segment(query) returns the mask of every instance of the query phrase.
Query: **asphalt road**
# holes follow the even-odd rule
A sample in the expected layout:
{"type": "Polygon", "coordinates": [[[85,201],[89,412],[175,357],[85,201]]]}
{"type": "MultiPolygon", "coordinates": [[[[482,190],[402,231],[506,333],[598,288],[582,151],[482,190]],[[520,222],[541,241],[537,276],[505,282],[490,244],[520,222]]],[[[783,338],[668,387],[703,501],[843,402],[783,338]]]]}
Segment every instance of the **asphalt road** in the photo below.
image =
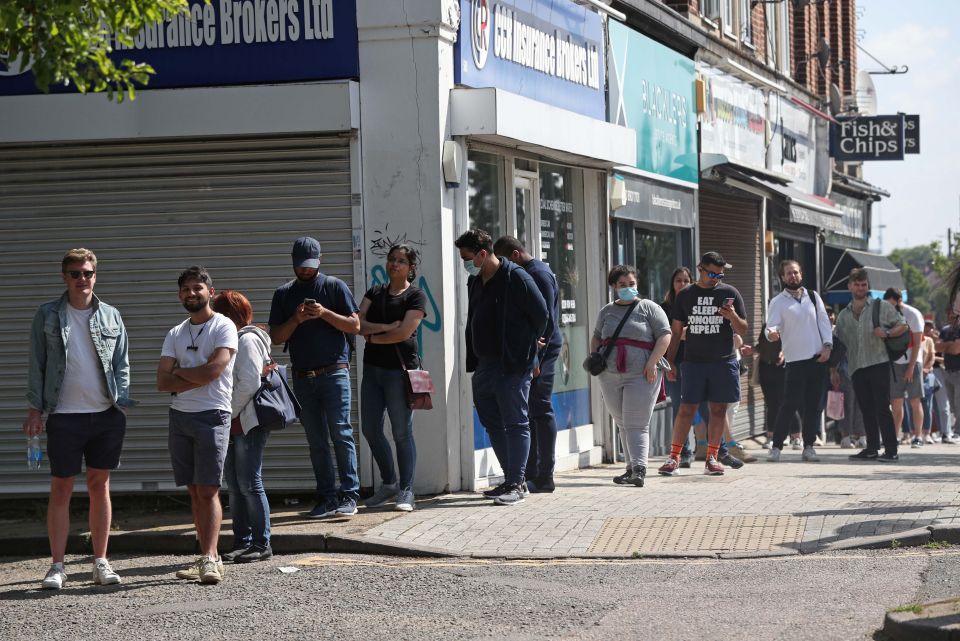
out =
{"type": "Polygon", "coordinates": [[[627,639],[686,640],[700,639],[871,640],[887,609],[922,599],[937,598],[960,592],[960,548],[863,551],[751,560],[569,560],[516,562],[333,555],[290,555],[259,564],[228,566],[224,583],[214,587],[176,580],[171,573],[190,559],[160,556],[114,557],[114,565],[124,579],[122,586],[94,587],[89,579],[89,558],[68,558],[71,579],[60,593],[38,590],[47,560],[0,558],[0,639],[6,641],[64,639],[143,641],[155,640],[332,639],[351,641],[442,639],[446,641],[485,639],[512,641],[565,639],[619,641],[627,639]],[[301,568],[290,575],[278,571],[283,565],[301,568]]]}

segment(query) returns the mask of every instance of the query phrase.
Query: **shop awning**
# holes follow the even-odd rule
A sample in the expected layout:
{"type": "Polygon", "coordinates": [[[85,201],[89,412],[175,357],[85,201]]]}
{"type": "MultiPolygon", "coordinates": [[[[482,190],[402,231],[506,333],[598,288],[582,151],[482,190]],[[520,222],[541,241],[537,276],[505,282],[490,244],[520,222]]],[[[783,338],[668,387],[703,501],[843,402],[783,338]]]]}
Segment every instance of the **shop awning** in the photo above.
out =
{"type": "Polygon", "coordinates": [[[636,130],[595,119],[495,88],[466,88],[458,87],[450,91],[450,107],[451,135],[467,136],[473,139],[519,149],[573,163],[600,168],[636,165],[636,130]]]}
{"type": "Polygon", "coordinates": [[[842,222],[843,210],[836,206],[829,199],[807,194],[787,185],[776,182],[773,178],[760,177],[740,170],[731,165],[718,165],[716,168],[720,174],[733,180],[742,182],[771,194],[775,203],[779,203],[785,211],[790,222],[811,226],[830,231],[839,231],[843,229],[842,222]]]}
{"type": "MultiPolygon", "coordinates": [[[[838,248],[826,247],[824,253],[826,271],[829,275],[825,280],[826,301],[830,303],[845,304],[852,298],[848,288],[848,278],[850,270],[857,267],[863,267],[868,273],[872,297],[881,298],[887,288],[893,287],[903,290],[903,281],[900,269],[884,256],[864,251],[847,248],[838,248]]],[[[903,291],[903,300],[907,302],[908,296],[907,291],[903,291]]]]}

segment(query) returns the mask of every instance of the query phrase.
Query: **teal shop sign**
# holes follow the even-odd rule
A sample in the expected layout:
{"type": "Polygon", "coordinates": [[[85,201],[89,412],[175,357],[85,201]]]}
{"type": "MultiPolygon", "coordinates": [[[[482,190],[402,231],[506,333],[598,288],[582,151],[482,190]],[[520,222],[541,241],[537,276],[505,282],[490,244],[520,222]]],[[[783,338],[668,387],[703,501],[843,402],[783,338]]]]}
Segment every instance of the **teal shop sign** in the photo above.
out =
{"type": "Polygon", "coordinates": [[[610,55],[607,62],[610,87],[607,121],[634,129],[637,134],[637,169],[691,183],[698,183],[698,169],[695,100],[695,62],[621,24],[611,20],[609,24],[610,55]]]}

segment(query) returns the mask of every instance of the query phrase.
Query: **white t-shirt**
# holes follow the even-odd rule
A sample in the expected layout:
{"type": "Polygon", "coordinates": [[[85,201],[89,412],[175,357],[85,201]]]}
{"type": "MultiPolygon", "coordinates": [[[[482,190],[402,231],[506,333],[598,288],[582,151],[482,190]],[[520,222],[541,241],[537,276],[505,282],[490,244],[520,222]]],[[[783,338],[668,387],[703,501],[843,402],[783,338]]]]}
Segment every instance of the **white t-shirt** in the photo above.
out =
{"type": "MultiPolygon", "coordinates": [[[[924,320],[920,311],[913,307],[904,303],[901,303],[902,314],[911,334],[922,333],[924,329],[924,320]]],[[[895,362],[899,364],[907,364],[911,352],[908,350],[907,354],[895,362]]],[[[923,359],[923,351],[921,348],[918,352],[916,361],[922,365],[923,359]]]]}
{"type": "Polygon", "coordinates": [[[83,310],[75,309],[68,303],[66,307],[69,325],[69,330],[66,347],[66,364],[63,382],[55,410],[56,414],[75,413],[95,413],[104,411],[113,405],[112,397],[107,388],[104,371],[90,333],[90,319],[93,313],[93,307],[83,310]]]}
{"type": "Polygon", "coordinates": [[[238,336],[235,324],[223,315],[216,313],[206,323],[199,325],[192,325],[189,318],[169,331],[164,340],[162,351],[162,357],[175,357],[178,367],[185,368],[197,367],[205,364],[216,349],[226,347],[232,350],[230,361],[218,378],[211,382],[198,388],[176,394],[171,404],[172,409],[185,412],[197,412],[217,409],[231,412],[232,382],[232,375],[238,343],[238,336]],[[194,346],[198,349],[189,349],[194,346]]]}

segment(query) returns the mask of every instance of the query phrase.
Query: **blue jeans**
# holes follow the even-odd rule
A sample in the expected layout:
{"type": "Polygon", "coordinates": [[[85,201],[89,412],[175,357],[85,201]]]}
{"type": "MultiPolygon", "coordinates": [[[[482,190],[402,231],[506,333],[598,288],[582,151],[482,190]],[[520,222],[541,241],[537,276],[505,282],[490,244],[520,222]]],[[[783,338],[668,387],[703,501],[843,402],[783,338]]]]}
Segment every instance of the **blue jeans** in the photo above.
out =
{"type": "Polygon", "coordinates": [[[251,545],[266,546],[270,544],[270,508],[262,483],[262,464],[264,451],[269,432],[258,427],[245,434],[231,435],[224,470],[224,477],[229,489],[230,503],[234,540],[233,549],[249,548],[251,545]]]}
{"type": "Polygon", "coordinates": [[[525,469],[530,447],[530,433],[528,413],[529,392],[532,378],[532,367],[519,374],[505,373],[499,360],[480,359],[472,380],[474,402],[478,415],[488,434],[495,454],[504,472],[506,483],[519,484],[524,481],[525,469]]]}
{"type": "Polygon", "coordinates": [[[311,460],[315,475],[318,500],[323,501],[337,498],[337,490],[330,444],[332,440],[340,483],[339,493],[346,498],[359,499],[359,485],[356,450],[350,418],[351,393],[348,369],[339,369],[323,375],[306,378],[294,377],[294,392],[302,407],[301,420],[309,446],[311,460]]]}
{"type": "Polygon", "coordinates": [[[558,353],[546,354],[540,365],[540,375],[532,380],[528,397],[530,429],[530,445],[526,468],[527,472],[534,479],[547,480],[552,478],[554,472],[557,435],[558,430],[552,400],[556,364],[558,353]]]}
{"type": "Polygon", "coordinates": [[[361,398],[361,429],[370,446],[374,458],[379,468],[382,482],[386,484],[399,483],[399,488],[411,488],[416,464],[416,449],[413,434],[413,411],[407,406],[405,372],[401,369],[389,369],[366,364],[360,390],[361,398]],[[389,416],[393,438],[397,448],[397,466],[399,470],[399,482],[393,463],[393,452],[384,432],[384,414],[389,416]]]}

